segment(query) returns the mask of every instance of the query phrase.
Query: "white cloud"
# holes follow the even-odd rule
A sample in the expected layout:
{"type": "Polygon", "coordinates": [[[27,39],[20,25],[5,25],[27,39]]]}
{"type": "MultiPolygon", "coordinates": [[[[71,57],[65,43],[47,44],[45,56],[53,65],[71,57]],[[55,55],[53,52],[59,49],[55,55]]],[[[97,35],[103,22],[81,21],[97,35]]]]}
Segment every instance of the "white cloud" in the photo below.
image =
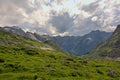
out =
{"type": "Polygon", "coordinates": [[[111,1],[105,0],[92,0],[92,2],[90,3],[84,4],[79,0],[0,0],[0,18],[1,18],[0,22],[0,26],[19,25],[25,30],[28,31],[38,32],[38,33],[42,34],[46,33],[52,35],[83,35],[93,30],[98,30],[96,29],[107,31],[112,31],[116,28],[114,27],[119,24],[120,20],[120,1],[118,0],[109,0],[111,1]]]}
{"type": "Polygon", "coordinates": [[[32,5],[29,1],[30,0],[26,1],[28,0],[19,0],[21,1],[15,0],[10,1],[12,0],[0,0],[0,20],[1,18],[0,24],[1,26],[10,25],[16,25],[20,23],[22,23],[27,20],[25,19],[27,18],[29,13],[31,13],[34,9],[32,5]]]}
{"type": "MultiPolygon", "coordinates": [[[[81,6],[78,6],[80,11],[84,11],[88,14],[90,15],[85,17],[87,18],[79,17],[77,17],[79,18],[74,21],[78,23],[74,26],[79,26],[76,28],[79,28],[79,31],[78,29],[76,30],[80,33],[84,33],[83,34],[87,33],[92,30],[96,30],[97,29],[109,32],[112,31],[114,31],[115,27],[116,29],[115,25],[116,27],[119,23],[120,21],[119,17],[120,19],[120,8],[119,10],[120,5],[120,1],[116,0],[109,0],[111,1],[103,0],[96,0],[95,2],[81,6]],[[91,20],[88,19],[92,18],[91,19],[91,20]]],[[[79,14],[79,15],[83,15],[85,13],[81,14],[83,13],[79,14]]]]}
{"type": "Polygon", "coordinates": [[[94,22],[97,21],[98,17],[96,16],[95,16],[90,19],[94,22]]]}

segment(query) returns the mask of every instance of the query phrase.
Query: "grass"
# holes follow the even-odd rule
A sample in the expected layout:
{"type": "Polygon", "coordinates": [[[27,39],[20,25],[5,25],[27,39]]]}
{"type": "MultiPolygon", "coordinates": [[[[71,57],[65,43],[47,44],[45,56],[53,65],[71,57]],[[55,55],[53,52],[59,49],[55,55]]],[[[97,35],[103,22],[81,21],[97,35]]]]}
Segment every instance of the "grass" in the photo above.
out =
{"type": "Polygon", "coordinates": [[[106,60],[102,60],[90,59],[73,56],[68,55],[59,50],[55,49],[49,45],[44,43],[31,40],[24,37],[0,30],[0,80],[120,80],[120,62],[118,61],[106,60]],[[41,47],[47,47],[52,48],[54,49],[50,50],[41,49],[41,47]]]}

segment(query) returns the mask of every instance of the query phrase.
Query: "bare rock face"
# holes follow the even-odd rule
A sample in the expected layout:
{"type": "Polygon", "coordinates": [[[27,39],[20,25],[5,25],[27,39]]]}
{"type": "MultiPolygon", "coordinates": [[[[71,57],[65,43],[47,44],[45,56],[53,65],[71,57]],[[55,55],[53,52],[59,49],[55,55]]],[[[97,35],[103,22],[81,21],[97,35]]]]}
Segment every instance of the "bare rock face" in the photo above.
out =
{"type": "Polygon", "coordinates": [[[49,35],[40,35],[36,33],[28,32],[26,32],[19,27],[17,26],[7,26],[3,27],[0,27],[0,29],[2,29],[6,31],[11,32],[15,34],[16,34],[29,38],[33,40],[36,40],[42,42],[49,40],[50,40],[50,39],[49,35]]]}
{"type": "Polygon", "coordinates": [[[25,37],[30,38],[30,39],[39,41],[34,35],[34,33],[30,32],[26,32],[25,37]]]}
{"type": "Polygon", "coordinates": [[[16,26],[11,26],[13,27],[4,26],[6,27],[1,28],[7,31],[12,32],[12,33],[24,36],[25,34],[25,32],[20,28],[16,26]]]}
{"type": "Polygon", "coordinates": [[[49,40],[50,40],[50,36],[48,35],[40,35],[36,33],[34,33],[34,35],[38,40],[43,42],[49,40]]]}

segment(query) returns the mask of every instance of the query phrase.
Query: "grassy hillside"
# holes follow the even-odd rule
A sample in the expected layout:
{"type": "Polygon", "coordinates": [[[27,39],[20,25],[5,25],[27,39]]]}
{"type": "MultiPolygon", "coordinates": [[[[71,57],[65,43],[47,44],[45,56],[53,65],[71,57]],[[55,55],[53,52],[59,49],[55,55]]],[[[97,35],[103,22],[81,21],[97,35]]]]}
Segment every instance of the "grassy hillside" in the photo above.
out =
{"type": "Polygon", "coordinates": [[[84,59],[79,57],[71,56],[67,55],[60,51],[48,45],[41,42],[34,41],[21,36],[0,30],[0,80],[119,80],[120,78],[120,63],[119,61],[103,60],[96,60],[84,59]]]}
{"type": "Polygon", "coordinates": [[[97,48],[87,55],[88,57],[97,58],[104,58],[115,59],[119,59],[120,57],[120,26],[118,26],[115,31],[111,37],[111,38],[100,44],[97,48]]]}

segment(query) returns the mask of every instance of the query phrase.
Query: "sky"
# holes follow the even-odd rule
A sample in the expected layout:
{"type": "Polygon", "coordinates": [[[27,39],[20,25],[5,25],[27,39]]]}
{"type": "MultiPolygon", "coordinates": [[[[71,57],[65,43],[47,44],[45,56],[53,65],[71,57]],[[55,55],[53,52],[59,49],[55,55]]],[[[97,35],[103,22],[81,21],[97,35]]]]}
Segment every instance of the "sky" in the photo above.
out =
{"type": "Polygon", "coordinates": [[[1,27],[8,26],[18,26],[26,31],[35,32],[41,34],[46,34],[54,36],[60,35],[61,36],[81,36],[86,34],[94,30],[99,30],[109,32],[114,31],[114,30],[119,23],[120,25],[120,1],[118,0],[75,0],[0,0],[0,25],[1,27]]]}

